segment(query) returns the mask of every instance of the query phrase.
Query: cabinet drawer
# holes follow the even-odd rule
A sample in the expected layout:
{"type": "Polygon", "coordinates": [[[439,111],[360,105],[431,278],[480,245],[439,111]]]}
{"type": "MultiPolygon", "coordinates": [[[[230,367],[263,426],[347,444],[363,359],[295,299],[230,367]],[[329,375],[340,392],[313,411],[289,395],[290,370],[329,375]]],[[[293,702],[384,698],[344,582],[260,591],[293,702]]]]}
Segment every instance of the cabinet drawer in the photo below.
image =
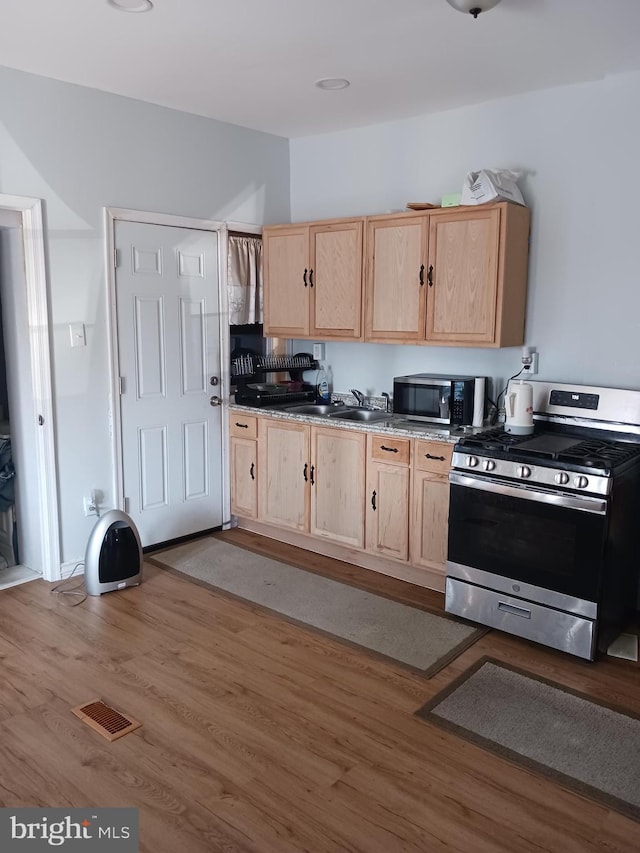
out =
{"type": "Polygon", "coordinates": [[[232,411],[230,414],[230,435],[234,437],[247,438],[257,438],[257,417],[251,416],[247,416],[232,411]]]}
{"type": "Polygon", "coordinates": [[[448,474],[450,468],[453,449],[453,445],[448,443],[417,440],[415,443],[415,470],[427,471],[435,473],[448,474]]]}
{"type": "Polygon", "coordinates": [[[369,459],[375,461],[407,466],[410,461],[410,439],[397,439],[384,435],[368,435],[368,453],[369,459]]]}

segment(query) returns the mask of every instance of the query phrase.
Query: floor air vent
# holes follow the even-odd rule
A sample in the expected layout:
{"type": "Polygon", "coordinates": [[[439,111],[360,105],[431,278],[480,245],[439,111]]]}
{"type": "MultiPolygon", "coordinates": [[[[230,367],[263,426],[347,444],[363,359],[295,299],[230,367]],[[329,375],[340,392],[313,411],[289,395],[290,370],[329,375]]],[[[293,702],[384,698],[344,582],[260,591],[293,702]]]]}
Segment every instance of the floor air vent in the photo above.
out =
{"type": "Polygon", "coordinates": [[[71,709],[73,713],[89,726],[111,742],[140,727],[143,724],[123,715],[99,699],[95,699],[71,709]]]}

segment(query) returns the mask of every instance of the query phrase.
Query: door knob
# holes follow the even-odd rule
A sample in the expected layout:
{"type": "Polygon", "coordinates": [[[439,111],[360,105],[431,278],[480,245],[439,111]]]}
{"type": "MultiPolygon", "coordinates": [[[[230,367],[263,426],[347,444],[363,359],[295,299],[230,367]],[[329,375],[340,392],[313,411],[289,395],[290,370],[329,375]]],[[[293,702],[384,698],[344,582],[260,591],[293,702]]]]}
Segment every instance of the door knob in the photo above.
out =
{"type": "Polygon", "coordinates": [[[211,396],[209,402],[211,407],[212,406],[219,406],[221,403],[220,399],[218,396],[214,395],[215,396],[211,396]]]}

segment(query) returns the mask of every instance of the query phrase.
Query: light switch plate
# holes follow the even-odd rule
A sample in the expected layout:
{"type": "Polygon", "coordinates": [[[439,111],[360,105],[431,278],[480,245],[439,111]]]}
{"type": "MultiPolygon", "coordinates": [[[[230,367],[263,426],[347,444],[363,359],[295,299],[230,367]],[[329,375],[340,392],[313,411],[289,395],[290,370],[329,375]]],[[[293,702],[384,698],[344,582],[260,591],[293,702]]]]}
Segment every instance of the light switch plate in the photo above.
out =
{"type": "Polygon", "coordinates": [[[313,358],[317,361],[323,361],[325,357],[325,345],[322,343],[313,343],[313,358]]]}
{"type": "Polygon", "coordinates": [[[86,346],[86,342],[85,327],[83,323],[73,323],[69,325],[70,341],[72,347],[86,346]]]}

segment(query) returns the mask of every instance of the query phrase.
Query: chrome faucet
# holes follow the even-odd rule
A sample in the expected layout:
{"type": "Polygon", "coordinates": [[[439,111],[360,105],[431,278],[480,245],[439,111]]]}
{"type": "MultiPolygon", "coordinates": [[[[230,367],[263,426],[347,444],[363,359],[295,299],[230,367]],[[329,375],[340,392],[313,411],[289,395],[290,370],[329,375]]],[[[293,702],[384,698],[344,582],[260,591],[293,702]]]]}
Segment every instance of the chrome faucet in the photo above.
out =
{"type": "Polygon", "coordinates": [[[365,396],[362,392],[357,389],[351,388],[350,392],[354,397],[357,401],[359,407],[363,407],[365,404],[365,396]]]}
{"type": "Polygon", "coordinates": [[[391,413],[391,401],[390,396],[388,392],[382,392],[381,396],[385,398],[385,410],[387,413],[391,413]]]}

